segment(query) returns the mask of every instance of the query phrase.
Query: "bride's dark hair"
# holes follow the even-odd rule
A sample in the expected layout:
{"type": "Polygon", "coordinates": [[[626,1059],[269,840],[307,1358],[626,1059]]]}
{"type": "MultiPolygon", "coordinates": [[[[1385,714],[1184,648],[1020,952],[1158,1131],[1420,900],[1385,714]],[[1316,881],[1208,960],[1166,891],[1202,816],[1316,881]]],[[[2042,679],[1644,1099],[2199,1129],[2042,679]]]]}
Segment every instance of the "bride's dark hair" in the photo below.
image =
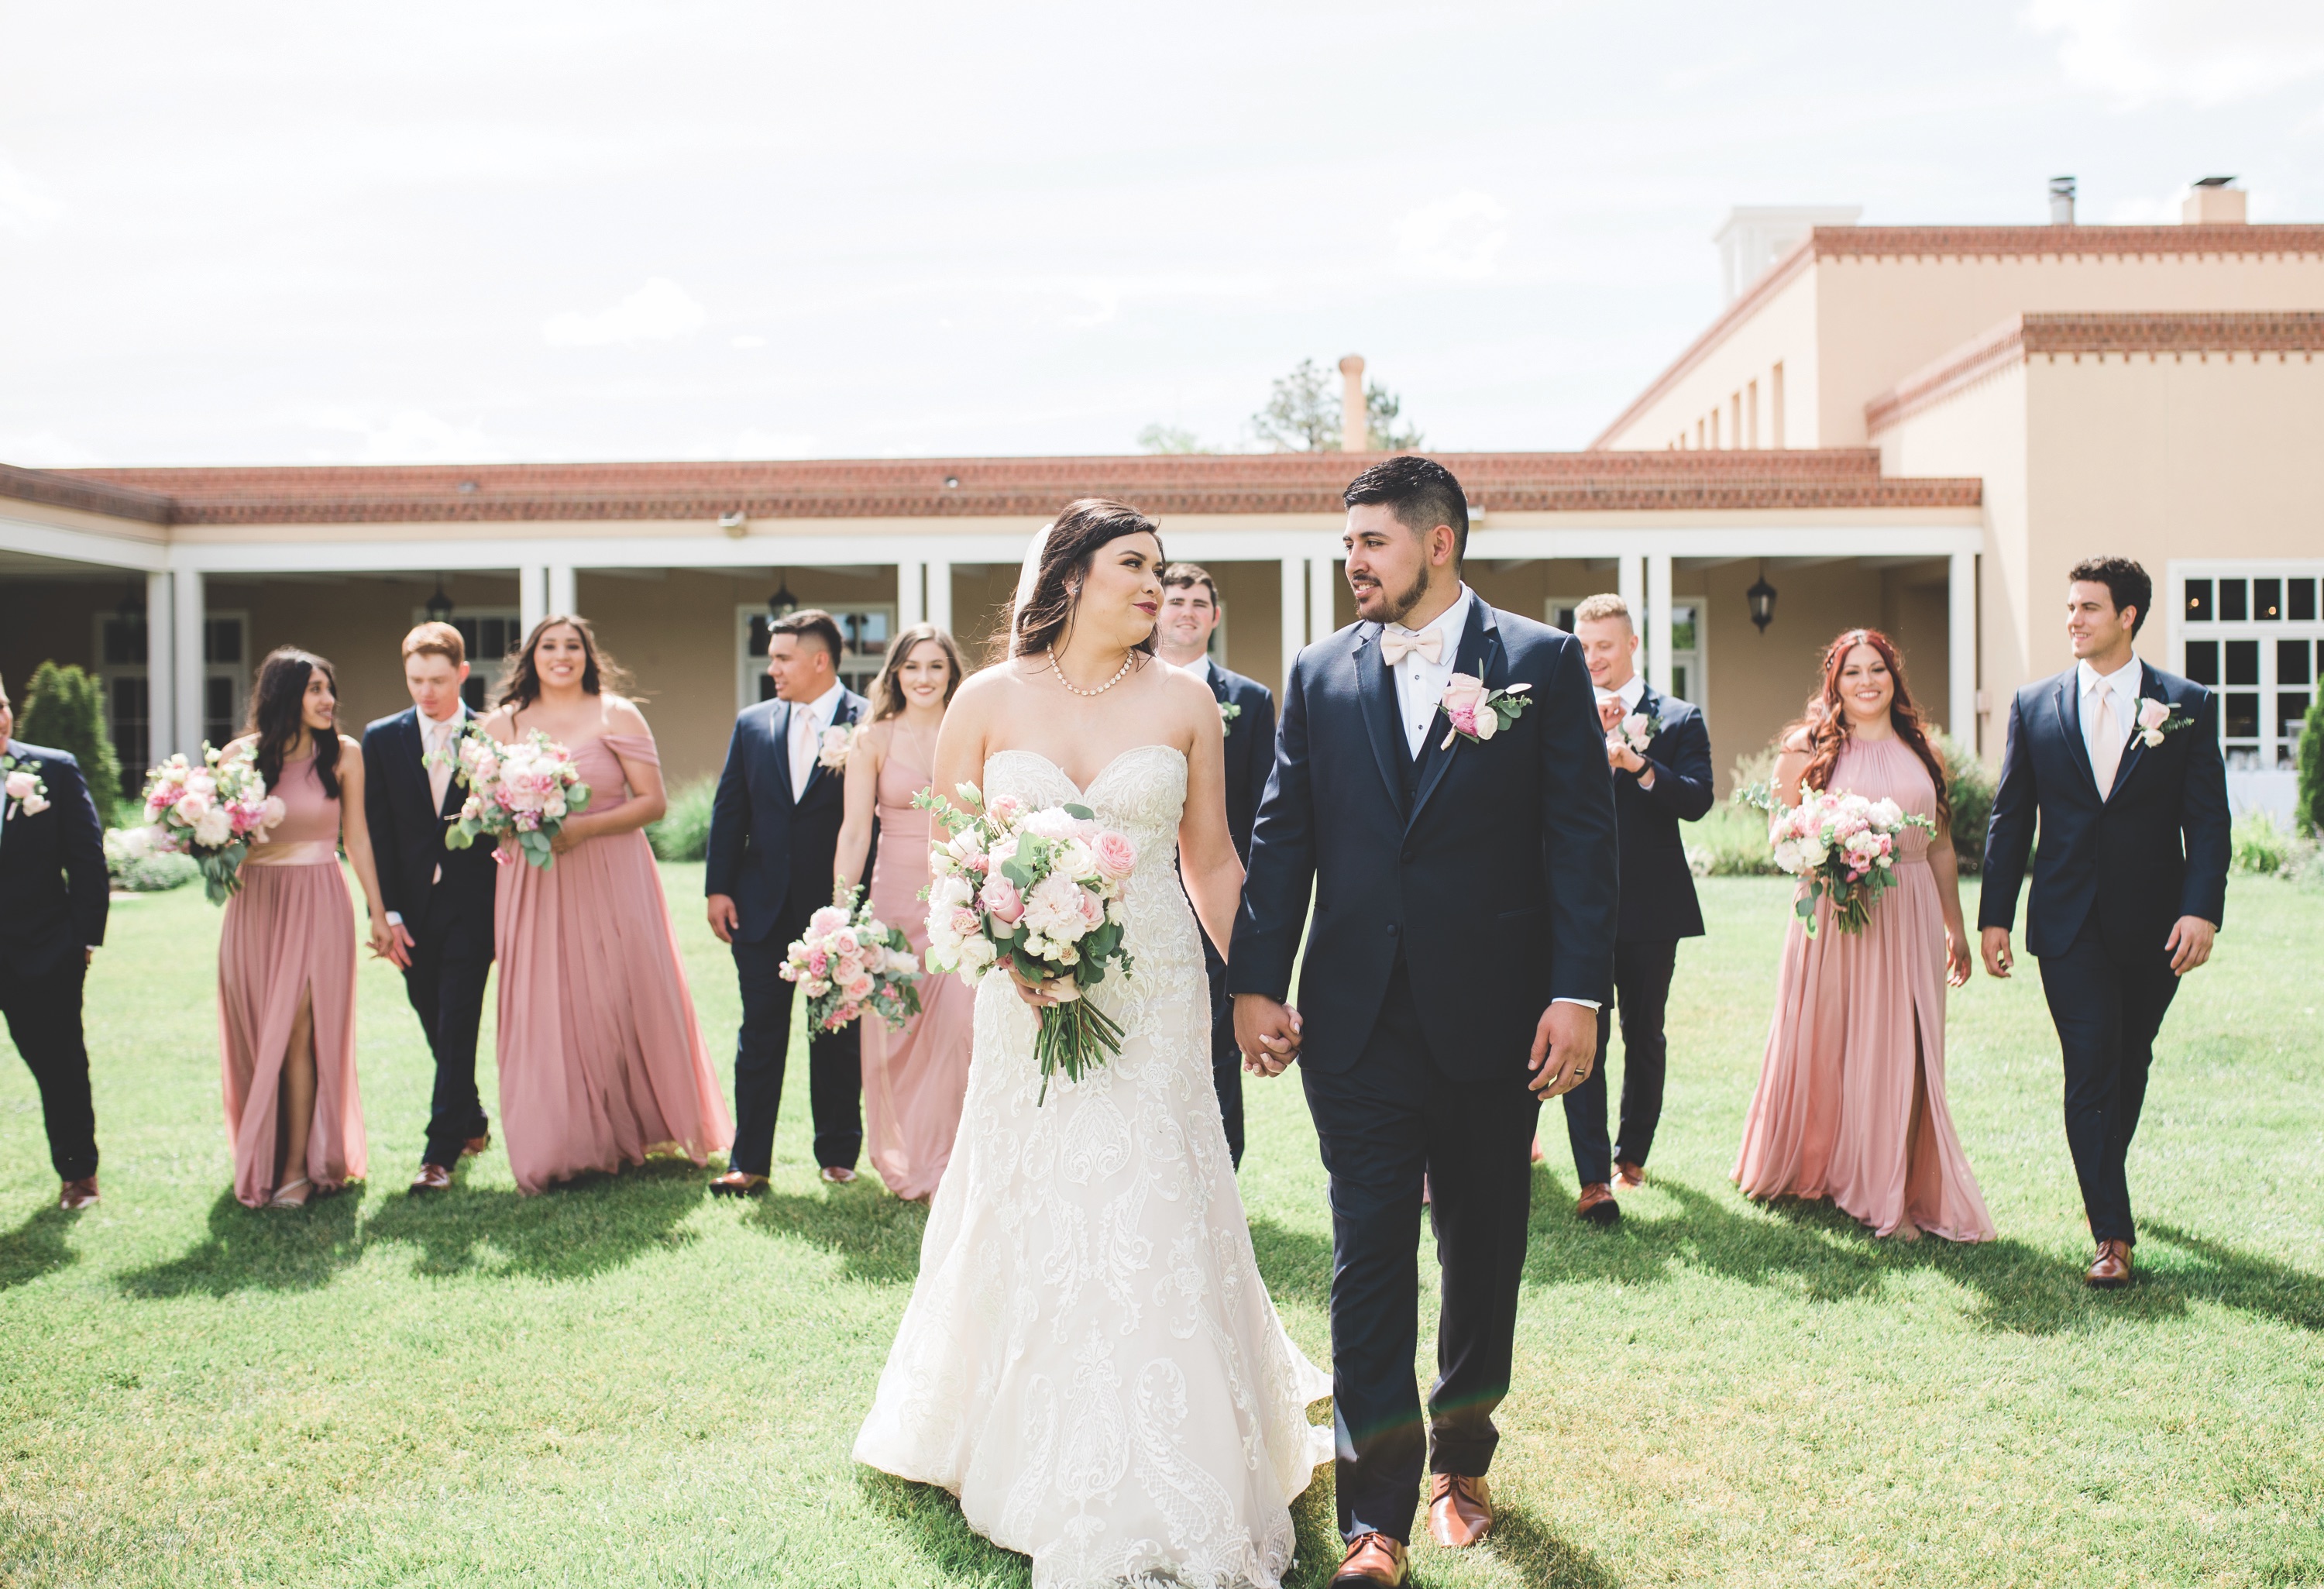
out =
{"type": "MultiPolygon", "coordinates": [[[[1050,527],[1041,550],[1032,590],[1017,612],[1011,632],[999,648],[1001,658],[1040,654],[1062,640],[1069,629],[1078,605],[1078,587],[1100,550],[1114,540],[1142,533],[1160,538],[1157,522],[1124,503],[1105,499],[1082,499],[1067,504],[1050,527]]],[[[1152,631],[1132,651],[1151,656],[1157,644],[1152,631]]]]}

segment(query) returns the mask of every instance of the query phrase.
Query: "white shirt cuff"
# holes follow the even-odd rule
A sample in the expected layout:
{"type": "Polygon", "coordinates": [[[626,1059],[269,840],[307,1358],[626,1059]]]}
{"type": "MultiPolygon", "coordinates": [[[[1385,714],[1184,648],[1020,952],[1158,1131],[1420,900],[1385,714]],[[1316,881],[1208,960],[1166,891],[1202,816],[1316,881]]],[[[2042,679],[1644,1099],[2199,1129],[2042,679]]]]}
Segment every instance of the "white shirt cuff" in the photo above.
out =
{"type": "Polygon", "coordinates": [[[400,912],[393,910],[385,911],[385,919],[391,925],[401,926],[403,922],[403,918],[400,912]]]}
{"type": "Polygon", "coordinates": [[[1553,1003],[1570,1003],[1582,1006],[1595,1012],[1600,1011],[1602,1007],[1600,1002],[1578,998],[1554,998],[1553,1003]]]}

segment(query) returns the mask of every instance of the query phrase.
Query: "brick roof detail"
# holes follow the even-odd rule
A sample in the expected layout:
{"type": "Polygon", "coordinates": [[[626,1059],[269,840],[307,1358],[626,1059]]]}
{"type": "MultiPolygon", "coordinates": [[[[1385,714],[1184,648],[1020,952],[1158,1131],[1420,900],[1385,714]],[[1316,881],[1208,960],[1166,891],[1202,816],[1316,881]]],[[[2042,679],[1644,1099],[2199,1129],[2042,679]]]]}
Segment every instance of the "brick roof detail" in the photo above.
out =
{"type": "MultiPolygon", "coordinates": [[[[202,525],[706,520],[735,511],[757,520],[1000,517],[1040,519],[1081,495],[1119,496],[1156,515],[1338,513],[1344,483],[1374,457],[1326,453],[730,463],[636,463],[499,466],[200,467],[10,472],[0,479],[0,495],[23,495],[12,477],[167,504],[170,522],[202,525]]],[[[1962,507],[1980,502],[1977,479],[1884,479],[1873,448],[1767,452],[1440,453],[1479,505],[1492,511],[1567,512],[1962,507]]]]}
{"type": "Polygon", "coordinates": [[[2309,357],[2324,349],[2324,310],[2270,310],[2266,311],[2034,312],[2016,315],[1920,370],[1865,405],[1868,431],[1876,434],[1982,381],[1997,372],[2037,356],[2145,356],[2149,358],[2245,355],[2309,357]]]}
{"type": "Polygon", "coordinates": [[[0,497],[158,524],[172,523],[173,503],[169,494],[57,471],[38,470],[0,465],[0,497]]]}

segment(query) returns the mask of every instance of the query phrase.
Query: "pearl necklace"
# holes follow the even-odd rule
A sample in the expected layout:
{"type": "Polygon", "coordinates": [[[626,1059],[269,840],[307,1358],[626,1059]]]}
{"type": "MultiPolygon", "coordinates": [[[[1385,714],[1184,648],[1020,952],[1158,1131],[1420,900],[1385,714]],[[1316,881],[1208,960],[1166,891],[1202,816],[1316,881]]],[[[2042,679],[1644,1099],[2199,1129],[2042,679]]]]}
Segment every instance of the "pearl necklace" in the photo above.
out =
{"type": "Polygon", "coordinates": [[[1128,652],[1116,674],[1103,684],[1093,689],[1083,689],[1074,685],[1066,679],[1058,664],[1054,647],[1050,647],[1047,652],[1049,669],[1062,686],[1075,695],[1085,697],[1094,697],[1103,694],[1124,678],[1130,670],[1138,653],[1134,651],[1128,652]]]}

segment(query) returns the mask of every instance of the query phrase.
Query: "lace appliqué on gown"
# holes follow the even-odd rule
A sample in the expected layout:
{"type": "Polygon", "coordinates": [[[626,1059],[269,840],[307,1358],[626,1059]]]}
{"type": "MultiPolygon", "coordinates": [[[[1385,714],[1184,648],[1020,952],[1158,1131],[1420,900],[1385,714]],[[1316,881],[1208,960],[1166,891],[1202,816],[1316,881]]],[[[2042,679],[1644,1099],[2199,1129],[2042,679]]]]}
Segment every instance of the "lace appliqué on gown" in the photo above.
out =
{"type": "Polygon", "coordinates": [[[1331,1430],[1309,1425],[1305,1410],[1330,1385],[1286,1335],[1258,1272],[1217,1108],[1210,1068],[1208,993],[1200,936],[1173,865],[1187,771],[1178,751],[1157,744],[1125,753],[1083,791],[1043,756],[1008,750],[986,762],[983,790],[1043,806],[1082,800],[1135,841],[1140,857],[1126,894],[1134,975],[1107,980],[1096,998],[1127,1031],[1121,1054],[1075,1083],[1056,1076],[1038,1106],[1033,1017],[1001,975],[989,976],[976,993],[973,1054],[960,1132],[927,1226],[917,1285],[853,1454],[869,1465],[954,1492],[971,1525],[1000,1545],[1032,1556],[1035,1589],[1121,1584],[1201,1589],[1274,1589],[1293,1558],[1289,1503],[1332,1454],[1331,1430]]]}

